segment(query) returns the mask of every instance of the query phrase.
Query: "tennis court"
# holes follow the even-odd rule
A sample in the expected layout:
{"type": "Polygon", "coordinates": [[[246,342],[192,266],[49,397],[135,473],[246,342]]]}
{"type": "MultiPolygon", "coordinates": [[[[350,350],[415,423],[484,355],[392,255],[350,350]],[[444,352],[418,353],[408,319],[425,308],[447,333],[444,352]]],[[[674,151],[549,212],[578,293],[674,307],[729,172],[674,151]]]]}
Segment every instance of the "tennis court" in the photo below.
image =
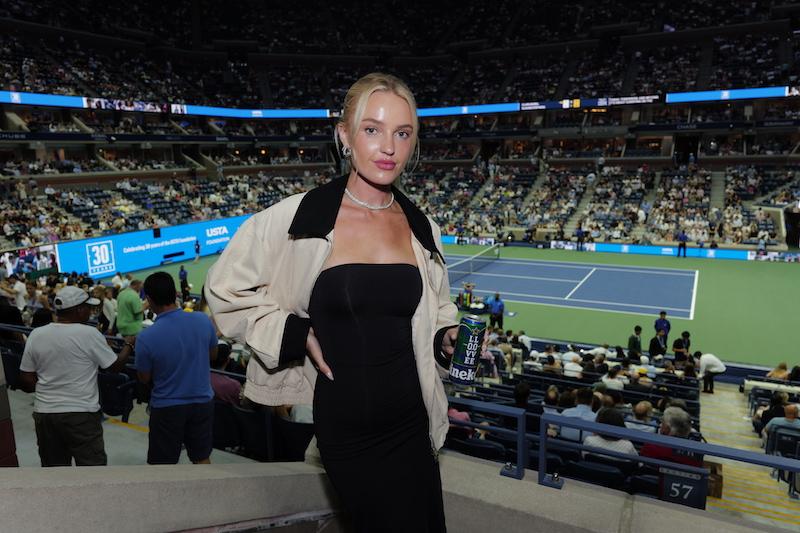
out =
{"type": "MultiPolygon", "coordinates": [[[[488,249],[478,246],[444,245],[454,296],[467,276],[482,274],[474,279],[479,297],[500,291],[506,303],[506,310],[515,314],[506,316],[506,327],[516,330],[522,329],[534,336],[567,340],[625,345],[634,325],[643,325],[645,341],[653,334],[652,324],[661,309],[667,311],[675,331],[690,330],[695,348],[714,353],[726,361],[773,365],[781,361],[796,361],[797,349],[791,332],[795,327],[800,290],[797,264],[675,258],[535,249],[524,247],[504,247],[499,258],[473,259],[472,263],[495,262],[495,266],[458,264],[461,260],[488,249]]],[[[204,284],[207,270],[219,257],[213,254],[194,262],[175,263],[137,272],[142,280],[150,273],[161,270],[169,272],[177,278],[180,265],[184,265],[196,293],[204,284]]]]}
{"type": "Polygon", "coordinates": [[[483,297],[498,292],[507,301],[635,314],[653,315],[663,310],[673,317],[693,320],[699,272],[692,270],[541,260],[516,259],[499,257],[499,248],[492,248],[474,256],[447,255],[452,293],[457,295],[467,281],[475,284],[474,293],[483,297]]]}

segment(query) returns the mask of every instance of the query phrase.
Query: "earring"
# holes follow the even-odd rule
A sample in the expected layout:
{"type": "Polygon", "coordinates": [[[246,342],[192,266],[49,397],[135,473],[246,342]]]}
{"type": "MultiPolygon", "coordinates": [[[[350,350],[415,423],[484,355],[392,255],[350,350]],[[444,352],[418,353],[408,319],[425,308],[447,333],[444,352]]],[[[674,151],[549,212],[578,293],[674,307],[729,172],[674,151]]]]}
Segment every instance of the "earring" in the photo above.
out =
{"type": "Polygon", "coordinates": [[[341,150],[343,157],[348,158],[351,156],[352,152],[351,148],[347,146],[343,146],[341,150]]]}

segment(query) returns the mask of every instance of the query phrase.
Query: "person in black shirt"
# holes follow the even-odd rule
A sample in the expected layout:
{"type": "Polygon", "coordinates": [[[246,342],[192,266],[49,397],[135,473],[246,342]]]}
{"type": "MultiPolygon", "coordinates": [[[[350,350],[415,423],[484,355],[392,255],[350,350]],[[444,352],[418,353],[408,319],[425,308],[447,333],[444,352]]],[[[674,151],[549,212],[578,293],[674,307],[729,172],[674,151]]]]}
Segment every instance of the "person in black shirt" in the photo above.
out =
{"type": "Polygon", "coordinates": [[[756,413],[753,418],[753,426],[755,431],[761,436],[763,436],[763,430],[772,418],[785,417],[785,407],[788,403],[788,393],[781,391],[775,391],[771,397],[769,407],[765,410],[756,413]]]}
{"type": "Polygon", "coordinates": [[[691,345],[690,334],[688,331],[683,331],[680,338],[677,339],[673,342],[672,349],[675,355],[675,362],[680,363],[684,362],[688,359],[690,352],[689,350],[691,345]]]}
{"type": "Polygon", "coordinates": [[[665,330],[661,329],[657,331],[657,335],[650,340],[649,349],[649,353],[652,360],[657,356],[661,356],[663,357],[666,353],[666,334],[665,330]]]}

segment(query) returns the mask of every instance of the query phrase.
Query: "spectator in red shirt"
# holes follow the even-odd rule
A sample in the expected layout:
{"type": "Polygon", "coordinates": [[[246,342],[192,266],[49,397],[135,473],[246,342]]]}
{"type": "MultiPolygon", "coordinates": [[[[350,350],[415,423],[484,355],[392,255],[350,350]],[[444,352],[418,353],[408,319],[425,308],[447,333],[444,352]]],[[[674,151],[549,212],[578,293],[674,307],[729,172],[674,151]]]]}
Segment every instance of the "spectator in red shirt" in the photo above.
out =
{"type": "MultiPolygon", "coordinates": [[[[702,456],[688,452],[673,449],[671,447],[648,443],[642,447],[640,455],[646,457],[678,463],[690,466],[700,467],[703,465],[702,456]]],[[[692,428],[689,413],[678,407],[669,407],[663,412],[659,434],[682,438],[688,438],[692,428]]]]}

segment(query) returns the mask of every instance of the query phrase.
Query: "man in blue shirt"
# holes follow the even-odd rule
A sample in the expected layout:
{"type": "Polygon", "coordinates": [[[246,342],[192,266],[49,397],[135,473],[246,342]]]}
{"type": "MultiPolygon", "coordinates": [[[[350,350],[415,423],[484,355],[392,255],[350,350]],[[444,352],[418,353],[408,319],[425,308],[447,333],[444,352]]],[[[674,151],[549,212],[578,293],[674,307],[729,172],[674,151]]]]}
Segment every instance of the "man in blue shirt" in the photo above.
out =
{"type": "Polygon", "coordinates": [[[664,346],[667,346],[667,341],[668,337],[671,327],[670,321],[666,318],[667,314],[666,311],[661,311],[659,314],[659,319],[656,320],[654,324],[654,328],[657,334],[660,330],[664,330],[664,338],[663,340],[664,346]]]}
{"type": "MultiPolygon", "coordinates": [[[[591,407],[593,396],[593,391],[588,388],[581,388],[576,391],[576,407],[566,409],[561,412],[561,416],[576,417],[588,421],[594,422],[597,414],[592,411],[591,407]]],[[[560,437],[569,440],[582,442],[584,437],[590,435],[590,433],[585,434],[580,430],[572,428],[562,427],[560,431],[560,437]]]]}
{"type": "Polygon", "coordinates": [[[678,248],[677,257],[680,257],[681,253],[681,249],[683,252],[683,256],[685,259],[686,255],[688,236],[685,231],[686,230],[681,229],[677,237],[678,243],[678,248]]]}
{"type": "Polygon", "coordinates": [[[490,327],[498,325],[500,329],[503,329],[504,301],[503,303],[499,293],[494,293],[496,294],[486,302],[488,306],[490,315],[490,327]]]}
{"type": "Polygon", "coordinates": [[[800,418],[798,418],[800,407],[798,404],[790,404],[785,406],[784,407],[784,417],[776,417],[770,420],[764,429],[765,434],[768,435],[778,428],[795,428],[800,430],[800,418]]]}
{"type": "Polygon", "coordinates": [[[139,379],[144,384],[153,383],[150,405],[148,464],[177,464],[182,446],[186,447],[189,458],[193,463],[209,464],[212,446],[213,392],[210,382],[210,361],[216,358],[218,342],[215,329],[210,319],[203,313],[185,313],[176,304],[177,294],[173,277],[168,272],[157,272],[147,277],[143,289],[148,303],[157,316],[154,324],[141,332],[136,339],[135,363],[139,379]]]}

